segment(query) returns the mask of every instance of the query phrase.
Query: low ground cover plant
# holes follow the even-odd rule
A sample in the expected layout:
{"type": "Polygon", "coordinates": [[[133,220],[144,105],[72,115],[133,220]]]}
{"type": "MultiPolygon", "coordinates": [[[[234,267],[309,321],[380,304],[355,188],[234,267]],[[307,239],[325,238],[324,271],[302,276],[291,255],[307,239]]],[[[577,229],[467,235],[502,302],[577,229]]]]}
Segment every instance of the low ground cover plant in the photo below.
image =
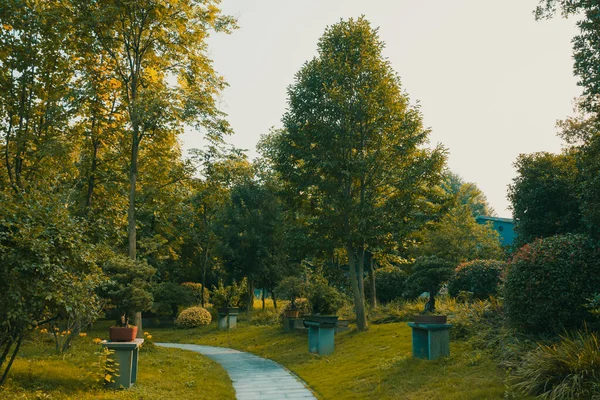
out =
{"type": "Polygon", "coordinates": [[[548,345],[541,345],[526,354],[518,367],[512,374],[513,388],[522,394],[538,396],[545,399],[591,399],[600,398],[600,354],[598,334],[593,332],[580,331],[575,333],[560,336],[559,342],[548,345]]]}

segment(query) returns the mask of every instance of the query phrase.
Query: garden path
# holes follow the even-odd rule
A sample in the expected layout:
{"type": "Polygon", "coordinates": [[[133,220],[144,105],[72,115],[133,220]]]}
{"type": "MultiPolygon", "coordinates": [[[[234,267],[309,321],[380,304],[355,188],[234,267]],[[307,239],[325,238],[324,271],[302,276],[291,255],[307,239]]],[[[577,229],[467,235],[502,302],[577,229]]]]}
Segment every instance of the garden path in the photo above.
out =
{"type": "Polygon", "coordinates": [[[237,400],[272,400],[295,399],[317,399],[299,378],[274,361],[236,350],[228,348],[189,344],[165,343],[156,343],[157,346],[183,349],[198,352],[221,364],[228,373],[232,381],[237,400]]]}

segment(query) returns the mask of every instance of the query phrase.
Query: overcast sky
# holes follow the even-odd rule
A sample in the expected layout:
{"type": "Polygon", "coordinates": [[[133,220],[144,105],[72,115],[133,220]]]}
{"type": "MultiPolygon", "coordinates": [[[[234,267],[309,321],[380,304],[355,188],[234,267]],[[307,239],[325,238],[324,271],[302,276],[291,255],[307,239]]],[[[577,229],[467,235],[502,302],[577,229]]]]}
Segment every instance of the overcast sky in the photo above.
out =
{"type": "MultiPolygon", "coordinates": [[[[260,136],[281,125],[280,120],[286,108],[286,89],[303,63],[316,55],[317,42],[327,26],[346,18],[364,15],[379,31],[380,39],[386,43],[384,54],[401,78],[403,87],[414,103],[420,103],[426,126],[432,129],[431,144],[441,142],[449,151],[448,167],[468,181],[477,183],[500,216],[511,217],[506,197],[507,186],[515,175],[513,164],[518,154],[540,151],[560,152],[561,142],[556,136],[555,122],[572,113],[573,99],[581,93],[572,74],[571,39],[576,32],[574,21],[557,18],[536,23],[532,14],[538,0],[431,0],[427,1],[409,0],[223,0],[222,11],[238,18],[240,28],[231,35],[217,35],[209,40],[210,53],[217,70],[231,86],[221,95],[221,109],[226,113],[235,133],[228,141],[248,151],[251,158],[256,155],[255,146],[260,136]]],[[[201,132],[187,132],[183,137],[184,150],[202,146],[201,132]]]]}

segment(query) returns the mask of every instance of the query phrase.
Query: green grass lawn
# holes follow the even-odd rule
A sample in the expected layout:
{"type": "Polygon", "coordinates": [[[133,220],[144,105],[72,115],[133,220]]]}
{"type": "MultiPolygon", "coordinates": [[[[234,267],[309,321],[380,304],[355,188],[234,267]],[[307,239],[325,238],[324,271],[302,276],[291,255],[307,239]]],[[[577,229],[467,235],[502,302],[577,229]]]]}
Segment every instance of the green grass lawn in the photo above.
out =
{"type": "Polygon", "coordinates": [[[107,328],[110,322],[101,323],[86,337],[77,339],[72,348],[65,355],[55,355],[52,343],[40,339],[40,335],[36,333],[37,339],[24,345],[9,374],[9,381],[0,391],[0,399],[165,399],[231,399],[235,398],[231,382],[226,372],[216,363],[207,358],[196,353],[173,349],[151,348],[147,347],[140,352],[137,384],[129,390],[105,390],[98,381],[103,371],[99,363],[99,356],[94,353],[99,352],[100,346],[92,342],[94,337],[106,338],[108,332],[107,328]]]}
{"type": "MultiPolygon", "coordinates": [[[[298,375],[323,399],[503,399],[505,371],[499,369],[489,353],[476,349],[466,341],[451,341],[451,357],[433,361],[416,360],[411,357],[411,329],[403,322],[370,326],[370,331],[358,333],[354,330],[336,335],[335,353],[324,358],[308,353],[307,335],[295,333],[283,333],[280,326],[253,326],[244,315],[237,329],[229,332],[218,331],[215,320],[211,325],[193,329],[156,328],[148,329],[156,342],[192,343],[234,348],[275,360],[298,375]]],[[[100,346],[92,344],[93,337],[107,338],[109,322],[101,322],[84,338],[78,338],[72,349],[65,355],[54,355],[52,343],[38,339],[26,344],[10,373],[10,381],[0,392],[0,399],[26,398],[71,399],[234,399],[234,392],[227,374],[219,365],[196,353],[182,350],[158,348],[143,349],[140,358],[138,382],[134,388],[126,391],[107,391],[97,382],[102,372],[96,353],[100,346]]],[[[255,311],[252,321],[273,319],[267,316],[272,310],[255,311]]]]}
{"type": "Polygon", "coordinates": [[[281,332],[281,327],[269,326],[254,326],[239,322],[237,330],[229,332],[219,332],[214,323],[209,326],[189,330],[167,329],[156,329],[151,332],[157,342],[173,342],[201,344],[234,348],[272,359],[287,367],[303,379],[322,399],[365,399],[369,398],[388,399],[498,399],[504,396],[504,373],[486,353],[474,350],[465,342],[456,341],[451,343],[451,357],[434,361],[417,360],[411,357],[411,329],[404,323],[394,323],[382,325],[372,325],[369,331],[362,333],[354,331],[342,333],[336,336],[335,351],[331,356],[319,357],[308,353],[307,335],[281,332]]]}

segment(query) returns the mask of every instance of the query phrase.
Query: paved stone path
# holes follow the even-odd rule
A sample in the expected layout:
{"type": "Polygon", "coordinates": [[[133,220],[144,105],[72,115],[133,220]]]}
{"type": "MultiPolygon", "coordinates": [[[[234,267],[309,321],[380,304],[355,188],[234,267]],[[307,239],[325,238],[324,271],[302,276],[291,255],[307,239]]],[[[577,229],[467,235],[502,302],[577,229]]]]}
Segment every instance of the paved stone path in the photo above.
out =
{"type": "Polygon", "coordinates": [[[305,384],[276,362],[247,353],[227,348],[189,344],[163,343],[155,343],[159,346],[183,349],[198,352],[221,364],[228,373],[232,381],[237,400],[269,400],[292,399],[316,399],[314,395],[306,388],[305,384]]]}

